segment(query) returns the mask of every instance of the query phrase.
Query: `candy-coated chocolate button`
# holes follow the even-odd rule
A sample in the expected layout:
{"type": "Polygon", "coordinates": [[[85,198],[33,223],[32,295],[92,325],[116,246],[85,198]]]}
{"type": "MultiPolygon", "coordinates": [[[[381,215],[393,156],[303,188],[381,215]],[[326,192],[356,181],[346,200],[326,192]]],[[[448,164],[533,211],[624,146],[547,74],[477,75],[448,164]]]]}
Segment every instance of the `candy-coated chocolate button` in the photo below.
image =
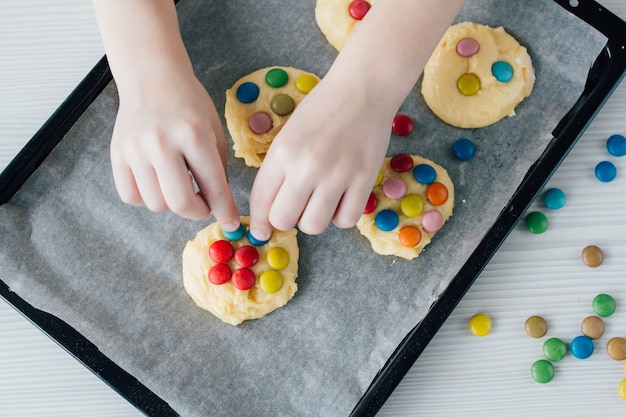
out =
{"type": "Polygon", "coordinates": [[[610,316],[615,312],[616,308],[616,303],[613,297],[607,294],[599,294],[594,297],[592,304],[593,309],[599,317],[606,317],[610,316]]]}
{"type": "Polygon", "coordinates": [[[616,134],[609,137],[606,144],[607,150],[612,156],[620,157],[626,155],[626,139],[623,135],[616,134]]]}
{"type": "Polygon", "coordinates": [[[376,208],[377,206],[378,200],[375,194],[374,193],[370,193],[370,195],[366,204],[363,214],[369,214],[373,212],[376,208]]]}
{"type": "Polygon", "coordinates": [[[491,318],[487,315],[482,313],[478,313],[471,317],[469,321],[469,329],[474,335],[479,336],[486,336],[491,332],[492,328],[492,322],[491,318]]]}
{"type": "Polygon", "coordinates": [[[425,231],[431,233],[437,232],[443,225],[443,216],[439,211],[435,210],[430,210],[425,213],[422,218],[422,226],[425,231]]]}
{"type": "Polygon", "coordinates": [[[448,191],[447,187],[443,184],[438,182],[432,182],[427,188],[425,193],[427,198],[429,202],[436,206],[443,204],[447,201],[448,197],[448,191]]]}
{"type": "Polygon", "coordinates": [[[390,231],[396,228],[399,222],[399,218],[396,212],[390,209],[386,209],[381,211],[377,214],[375,219],[375,223],[378,228],[383,231],[390,231]]]}
{"type": "Polygon", "coordinates": [[[544,205],[548,208],[555,210],[562,208],[566,202],[566,195],[561,189],[557,188],[550,188],[544,192],[543,197],[542,197],[544,205]]]}
{"type": "Polygon", "coordinates": [[[248,122],[250,129],[254,132],[258,134],[263,134],[269,132],[273,126],[273,123],[271,118],[267,113],[263,112],[256,112],[250,116],[248,122]]]}
{"type": "Polygon", "coordinates": [[[403,197],[406,193],[407,187],[403,180],[399,178],[390,178],[384,182],[382,186],[383,193],[390,199],[398,199],[403,197]]]}
{"type": "Polygon", "coordinates": [[[572,340],[570,344],[570,349],[573,356],[579,359],[586,359],[591,356],[594,350],[594,345],[592,340],[587,336],[583,335],[579,335],[572,340]]]}
{"type": "Polygon", "coordinates": [[[284,86],[288,81],[288,73],[281,68],[274,68],[269,70],[266,74],[265,79],[266,83],[270,86],[276,88],[284,86]]]}
{"type": "Polygon", "coordinates": [[[541,338],[546,334],[548,329],[548,325],[546,321],[543,317],[539,316],[531,316],[526,320],[525,325],[525,330],[527,334],[531,337],[536,338],[541,338]]]}
{"type": "Polygon", "coordinates": [[[302,93],[307,94],[318,84],[319,80],[314,76],[310,74],[303,74],[296,78],[295,83],[296,89],[302,93]]]}
{"type": "Polygon", "coordinates": [[[271,294],[278,292],[282,288],[284,280],[282,275],[277,271],[273,270],[269,270],[262,273],[259,278],[259,286],[266,292],[271,294]]]}
{"type": "Polygon", "coordinates": [[[348,10],[349,13],[352,18],[359,21],[363,19],[369,10],[371,6],[367,1],[363,0],[355,0],[350,3],[348,10]]]}
{"type": "Polygon", "coordinates": [[[604,258],[604,254],[602,250],[598,247],[594,245],[589,245],[584,248],[581,253],[581,257],[584,264],[588,266],[593,268],[597,267],[602,264],[604,258]]]}
{"type": "Polygon", "coordinates": [[[534,380],[539,383],[547,383],[551,381],[554,377],[554,366],[550,361],[543,359],[535,361],[531,367],[531,375],[534,380]]]}
{"type": "Polygon", "coordinates": [[[395,154],[390,160],[390,165],[393,170],[397,172],[404,172],[408,171],[413,168],[414,162],[411,156],[407,154],[395,154]]]}
{"type": "Polygon", "coordinates": [[[394,117],[392,124],[392,130],[396,135],[401,136],[408,136],[413,131],[414,127],[414,122],[411,117],[405,114],[399,114],[394,117]]]}
{"type": "Polygon", "coordinates": [[[464,161],[471,159],[475,153],[475,147],[474,143],[470,140],[466,138],[459,138],[453,145],[452,149],[454,154],[459,160],[464,161]]]}
{"type": "Polygon", "coordinates": [[[620,383],[618,387],[618,393],[623,400],[626,400],[626,379],[623,379],[620,383]]]}
{"type": "Polygon", "coordinates": [[[399,232],[398,239],[401,244],[406,247],[414,247],[418,245],[421,239],[421,233],[418,227],[414,226],[406,226],[401,228],[399,232]]]}
{"type": "Polygon", "coordinates": [[[491,70],[493,75],[499,82],[506,83],[510,81],[513,77],[514,73],[512,66],[508,63],[504,61],[496,61],[492,66],[491,70]]]}
{"type": "Polygon", "coordinates": [[[380,170],[377,176],[377,177],[373,186],[374,187],[378,186],[382,182],[383,176],[383,172],[381,171],[380,170]]]}
{"type": "Polygon", "coordinates": [[[228,261],[233,257],[234,249],[231,243],[225,240],[217,240],[209,246],[209,256],[214,262],[219,263],[224,263],[228,261]]]}
{"type": "Polygon", "coordinates": [[[608,341],[606,349],[609,356],[610,357],[615,360],[621,361],[626,359],[626,339],[619,337],[613,337],[608,341]]]}
{"type": "Polygon", "coordinates": [[[251,103],[255,101],[258,97],[259,93],[259,88],[255,83],[249,82],[244,82],[237,88],[236,95],[239,101],[243,103],[251,103]]]}
{"type": "Polygon", "coordinates": [[[596,165],[595,170],[595,175],[598,180],[605,183],[613,181],[616,178],[617,172],[616,168],[614,164],[608,161],[602,161],[596,165]]]}
{"type": "Polygon", "coordinates": [[[604,333],[605,329],[605,325],[603,321],[600,317],[596,316],[587,316],[581,323],[581,332],[586,336],[592,339],[597,339],[601,337],[604,333]]]}
{"type": "Polygon", "coordinates": [[[475,74],[469,73],[461,75],[457,81],[457,87],[459,92],[463,95],[468,96],[472,96],[479,92],[481,86],[479,78],[475,74]]]}
{"type": "Polygon", "coordinates": [[[525,221],[526,227],[531,233],[538,234],[544,233],[548,227],[548,220],[544,213],[538,212],[532,212],[527,215],[525,221]]]}
{"type": "Polygon", "coordinates": [[[247,237],[250,243],[255,246],[261,246],[267,243],[270,240],[260,240],[255,238],[250,231],[251,230],[248,230],[247,235],[247,237]]]}
{"type": "Polygon", "coordinates": [[[235,260],[240,266],[245,268],[249,268],[256,264],[259,259],[259,255],[257,249],[254,247],[249,245],[245,245],[240,247],[236,250],[234,254],[235,260]]]}
{"type": "Polygon", "coordinates": [[[403,214],[409,218],[418,216],[423,212],[424,202],[422,198],[419,195],[411,194],[406,196],[402,199],[400,204],[400,208],[403,214]]]}
{"type": "Polygon", "coordinates": [[[464,57],[470,57],[474,55],[478,52],[480,48],[479,43],[475,39],[471,38],[466,38],[459,40],[456,46],[456,51],[459,56],[464,57]]]}
{"type": "Polygon", "coordinates": [[[277,94],[270,102],[270,106],[273,112],[280,116],[286,115],[292,112],[295,108],[295,104],[293,100],[289,95],[285,94],[277,94]]]}
{"type": "Polygon", "coordinates": [[[244,227],[241,223],[238,228],[234,231],[226,231],[222,230],[222,233],[225,238],[232,241],[236,241],[242,238],[245,234],[245,229],[244,227]]]}
{"type": "Polygon", "coordinates": [[[549,339],[544,342],[543,348],[543,352],[546,358],[552,361],[559,361],[563,359],[566,355],[567,351],[567,346],[565,342],[558,338],[554,337],[549,339]]]}
{"type": "Polygon", "coordinates": [[[253,271],[247,268],[241,268],[235,270],[231,276],[232,284],[236,289],[244,291],[249,289],[253,287],[256,281],[256,277],[253,271]]]}
{"type": "Polygon", "coordinates": [[[290,261],[290,256],[287,250],[281,247],[273,247],[268,251],[267,256],[267,261],[270,267],[277,270],[281,270],[285,268],[289,265],[290,261]]]}
{"type": "Polygon", "coordinates": [[[215,285],[221,285],[229,281],[231,277],[231,268],[226,264],[220,263],[211,267],[208,272],[208,278],[209,282],[215,285]]]}
{"type": "Polygon", "coordinates": [[[413,171],[414,178],[419,182],[423,184],[429,184],[435,181],[436,177],[436,170],[431,166],[427,164],[418,164],[413,171]]]}

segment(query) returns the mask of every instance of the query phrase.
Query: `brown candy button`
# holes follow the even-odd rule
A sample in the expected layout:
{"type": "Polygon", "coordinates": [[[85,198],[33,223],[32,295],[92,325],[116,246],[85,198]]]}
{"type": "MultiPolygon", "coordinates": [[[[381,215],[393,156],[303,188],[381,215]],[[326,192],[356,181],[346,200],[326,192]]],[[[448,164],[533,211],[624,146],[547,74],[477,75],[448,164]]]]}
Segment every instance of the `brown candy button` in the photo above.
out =
{"type": "Polygon", "coordinates": [[[619,337],[614,337],[608,341],[607,346],[607,352],[610,357],[615,360],[621,361],[626,359],[626,339],[619,337]]]}
{"type": "Polygon", "coordinates": [[[592,267],[597,267],[603,263],[604,257],[603,251],[598,247],[594,245],[589,245],[583,249],[581,256],[583,261],[587,266],[592,267]]]}
{"type": "Polygon", "coordinates": [[[279,94],[273,98],[270,103],[270,106],[273,112],[280,116],[286,115],[290,113],[294,110],[295,106],[294,100],[290,96],[286,94],[279,94]]]}
{"type": "Polygon", "coordinates": [[[527,334],[531,337],[536,338],[541,338],[547,333],[548,327],[546,320],[540,316],[531,316],[526,320],[525,325],[525,330],[527,334]]]}
{"type": "Polygon", "coordinates": [[[584,319],[581,324],[581,332],[585,335],[592,339],[598,339],[603,335],[605,330],[605,326],[603,321],[600,317],[596,316],[589,316],[584,319]]]}

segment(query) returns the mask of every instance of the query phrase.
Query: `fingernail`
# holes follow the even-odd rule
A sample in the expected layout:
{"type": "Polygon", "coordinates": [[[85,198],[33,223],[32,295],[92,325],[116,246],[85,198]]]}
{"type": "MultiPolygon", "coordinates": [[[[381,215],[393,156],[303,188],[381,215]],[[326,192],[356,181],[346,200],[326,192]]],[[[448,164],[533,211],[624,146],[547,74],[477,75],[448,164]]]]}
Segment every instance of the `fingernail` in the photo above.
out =
{"type": "Polygon", "coordinates": [[[250,229],[248,235],[248,239],[252,244],[256,246],[260,246],[264,244],[269,240],[270,236],[270,234],[264,231],[257,229],[250,229]]]}

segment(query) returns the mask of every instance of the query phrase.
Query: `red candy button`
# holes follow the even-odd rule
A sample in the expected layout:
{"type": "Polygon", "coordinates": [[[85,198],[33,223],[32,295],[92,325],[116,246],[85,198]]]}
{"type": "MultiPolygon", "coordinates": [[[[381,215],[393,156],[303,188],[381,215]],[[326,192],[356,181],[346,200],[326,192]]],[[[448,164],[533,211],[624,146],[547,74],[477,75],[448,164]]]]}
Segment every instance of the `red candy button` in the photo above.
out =
{"type": "Polygon", "coordinates": [[[257,263],[259,259],[259,255],[257,250],[254,246],[245,245],[240,247],[236,250],[234,254],[235,260],[241,267],[245,268],[249,268],[257,263]]]}
{"type": "Polygon", "coordinates": [[[398,154],[393,156],[390,161],[390,165],[393,170],[397,172],[404,172],[408,171],[413,168],[414,163],[412,157],[407,154],[398,154]]]}
{"type": "Polygon", "coordinates": [[[392,125],[392,130],[396,135],[403,136],[408,136],[413,131],[414,127],[414,122],[408,115],[400,114],[395,116],[392,125]]]}
{"type": "Polygon", "coordinates": [[[377,205],[377,198],[374,193],[370,193],[367,203],[363,212],[363,214],[369,214],[373,212],[376,209],[377,205]]]}
{"type": "Polygon", "coordinates": [[[350,4],[348,9],[350,16],[356,20],[362,20],[365,16],[369,10],[371,6],[367,1],[363,0],[353,0],[350,4]]]}
{"type": "Polygon", "coordinates": [[[208,278],[209,282],[215,285],[221,285],[227,282],[231,277],[231,270],[229,266],[223,263],[219,263],[210,268],[208,274],[208,278]]]}
{"type": "Polygon", "coordinates": [[[214,262],[219,263],[224,263],[228,261],[232,258],[234,250],[232,244],[225,240],[217,240],[210,245],[209,250],[209,256],[214,262]]]}
{"type": "Polygon", "coordinates": [[[254,286],[256,281],[256,277],[254,273],[249,269],[245,268],[241,268],[234,271],[232,275],[232,284],[236,289],[244,291],[248,290],[254,286]]]}

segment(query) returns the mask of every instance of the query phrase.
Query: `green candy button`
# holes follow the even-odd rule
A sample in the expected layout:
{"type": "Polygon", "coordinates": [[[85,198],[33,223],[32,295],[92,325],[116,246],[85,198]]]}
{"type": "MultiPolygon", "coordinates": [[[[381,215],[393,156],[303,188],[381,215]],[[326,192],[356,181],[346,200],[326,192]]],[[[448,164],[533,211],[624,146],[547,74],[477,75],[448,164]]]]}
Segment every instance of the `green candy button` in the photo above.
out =
{"type": "Polygon", "coordinates": [[[527,215],[525,220],[526,226],[528,230],[532,233],[536,234],[540,234],[544,232],[548,229],[548,220],[545,214],[538,212],[532,212],[527,215]]]}
{"type": "Polygon", "coordinates": [[[543,346],[543,352],[546,358],[552,361],[560,361],[566,356],[567,352],[567,346],[565,342],[558,338],[551,338],[546,340],[543,346]]]}
{"type": "Polygon", "coordinates": [[[266,73],[265,80],[268,85],[274,88],[282,87],[286,84],[288,80],[288,76],[287,72],[280,68],[273,68],[266,73]]]}
{"type": "Polygon", "coordinates": [[[611,315],[615,312],[616,308],[616,303],[613,297],[607,294],[598,294],[593,300],[593,308],[597,315],[601,317],[607,317],[611,315]]]}
{"type": "Polygon", "coordinates": [[[550,361],[543,359],[535,361],[531,368],[531,373],[532,377],[536,382],[541,383],[548,383],[553,379],[554,375],[554,366],[550,361]]]}

